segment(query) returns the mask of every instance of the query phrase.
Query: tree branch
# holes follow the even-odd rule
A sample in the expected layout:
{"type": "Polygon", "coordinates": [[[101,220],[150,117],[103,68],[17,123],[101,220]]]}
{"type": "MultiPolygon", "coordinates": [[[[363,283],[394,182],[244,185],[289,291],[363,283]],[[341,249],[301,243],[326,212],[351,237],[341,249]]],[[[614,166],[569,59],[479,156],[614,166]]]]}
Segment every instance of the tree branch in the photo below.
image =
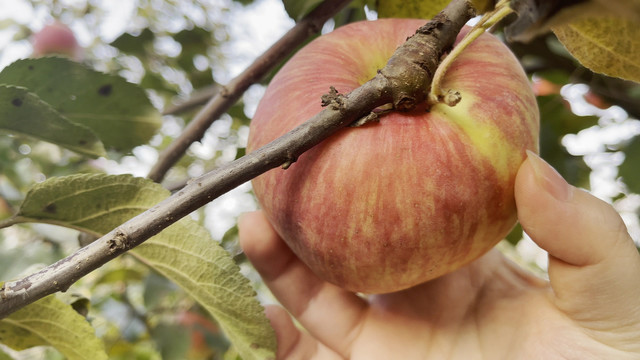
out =
{"type": "Polygon", "coordinates": [[[376,107],[390,103],[400,110],[410,109],[426,99],[433,75],[444,52],[451,48],[459,31],[474,12],[468,0],[452,0],[445,10],[421,28],[400,47],[381,71],[373,79],[346,95],[333,92],[323,98],[326,104],[325,109],[298,127],[263,147],[211,172],[193,180],[184,188],[153,207],[123,224],[84,248],[36,273],[16,281],[7,282],[0,290],[0,319],[28,304],[57,291],[64,291],[80,278],[119,255],[139,245],[168,226],[219,196],[269,170],[282,165],[288,166],[304,152],[336,132],[371,112],[376,107]]]}
{"type": "Polygon", "coordinates": [[[168,106],[163,110],[162,115],[177,115],[177,114],[192,110],[200,106],[205,104],[219,91],[219,87],[216,85],[211,85],[207,87],[195,91],[190,98],[177,104],[173,104],[168,106]]]}
{"type": "Polygon", "coordinates": [[[192,143],[201,139],[210,125],[229,109],[251,85],[259,81],[287,55],[294,49],[299,46],[312,34],[319,32],[326,21],[352,0],[326,0],[317,7],[300,21],[280,39],[259,57],[244,71],[225,86],[221,87],[185,128],[181,135],[164,150],[148,175],[148,178],[156,182],[161,182],[169,169],[181,158],[192,143]]]}

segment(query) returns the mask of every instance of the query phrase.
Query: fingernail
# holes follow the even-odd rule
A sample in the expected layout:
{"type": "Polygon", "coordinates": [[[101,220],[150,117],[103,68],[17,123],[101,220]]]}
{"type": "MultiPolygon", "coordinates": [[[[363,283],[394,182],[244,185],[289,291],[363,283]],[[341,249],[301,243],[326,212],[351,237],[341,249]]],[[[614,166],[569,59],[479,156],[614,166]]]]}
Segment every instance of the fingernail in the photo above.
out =
{"type": "Polygon", "coordinates": [[[560,201],[566,201],[570,199],[572,192],[572,188],[563,178],[558,172],[534,152],[527,150],[527,155],[533,168],[538,184],[555,198],[560,201]]]}

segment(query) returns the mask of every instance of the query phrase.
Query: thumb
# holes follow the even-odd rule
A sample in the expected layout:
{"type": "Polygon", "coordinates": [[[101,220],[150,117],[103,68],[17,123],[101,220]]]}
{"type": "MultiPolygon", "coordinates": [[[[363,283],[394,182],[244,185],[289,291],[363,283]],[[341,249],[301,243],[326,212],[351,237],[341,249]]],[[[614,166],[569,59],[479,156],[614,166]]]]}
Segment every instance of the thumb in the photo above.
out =
{"type": "Polygon", "coordinates": [[[613,207],[586,192],[570,186],[555,170],[534,153],[529,152],[528,157],[519,170],[515,185],[515,194],[519,220],[524,230],[538,245],[549,253],[549,276],[556,306],[574,320],[589,329],[605,332],[626,327],[637,339],[640,333],[640,256],[621,218],[613,207]]]}

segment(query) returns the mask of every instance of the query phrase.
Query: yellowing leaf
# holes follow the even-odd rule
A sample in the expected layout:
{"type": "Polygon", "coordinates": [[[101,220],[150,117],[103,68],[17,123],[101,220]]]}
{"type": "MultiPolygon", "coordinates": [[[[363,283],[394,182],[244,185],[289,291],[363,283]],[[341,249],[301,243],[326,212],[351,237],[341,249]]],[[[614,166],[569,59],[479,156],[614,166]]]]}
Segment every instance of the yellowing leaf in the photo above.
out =
{"type": "Polygon", "coordinates": [[[640,22],[640,0],[601,0],[579,1],[558,1],[520,0],[510,0],[509,5],[514,11],[519,16],[504,29],[508,41],[528,42],[537,36],[544,34],[554,27],[575,23],[584,19],[606,17],[614,17],[619,20],[624,19],[636,23],[640,22]]]}
{"type": "MultiPolygon", "coordinates": [[[[209,234],[201,225],[189,218],[183,218],[133,250],[131,254],[180,286],[206,309],[217,321],[244,360],[273,358],[276,347],[275,336],[269,322],[264,315],[264,310],[255,297],[255,292],[231,257],[209,234]]],[[[17,215],[10,223],[33,221],[50,223],[73,228],[99,235],[104,234],[164,199],[169,195],[168,191],[152,181],[127,175],[112,176],[101,174],[81,174],[50,179],[33,187],[26,197],[17,215]]]]}
{"type": "Polygon", "coordinates": [[[636,82],[640,82],[640,25],[629,19],[623,19],[616,17],[599,17],[579,20],[572,23],[557,26],[552,29],[560,41],[567,49],[581,64],[595,72],[636,82]]]}
{"type": "Polygon", "coordinates": [[[428,20],[432,18],[447,6],[450,0],[379,0],[377,9],[379,18],[421,18],[428,20]]]}
{"type": "Polygon", "coordinates": [[[102,341],[95,336],[94,330],[86,319],[73,310],[71,306],[64,303],[51,295],[29,305],[0,321],[0,342],[16,350],[23,350],[34,346],[47,345],[54,347],[70,360],[97,360],[108,359],[102,341]]]}

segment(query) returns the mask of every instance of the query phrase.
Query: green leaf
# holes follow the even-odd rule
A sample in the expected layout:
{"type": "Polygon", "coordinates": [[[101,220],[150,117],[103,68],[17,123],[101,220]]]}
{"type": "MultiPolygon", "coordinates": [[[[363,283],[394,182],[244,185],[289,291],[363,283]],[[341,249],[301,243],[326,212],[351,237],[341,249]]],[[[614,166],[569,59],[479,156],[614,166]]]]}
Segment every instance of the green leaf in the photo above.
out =
{"type": "Polygon", "coordinates": [[[619,174],[626,185],[629,191],[640,195],[640,173],[638,169],[640,162],[640,136],[636,136],[623,150],[625,155],[625,159],[619,167],[619,174]]]}
{"type": "Polygon", "coordinates": [[[177,286],[165,277],[155,272],[149,272],[148,276],[144,280],[144,296],[143,294],[144,305],[148,311],[153,311],[155,308],[163,303],[163,299],[177,291],[177,286]]]}
{"type": "MultiPolygon", "coordinates": [[[[276,343],[274,334],[251,285],[226,251],[216,242],[204,228],[190,218],[184,218],[130,252],[134,256],[180,286],[215,318],[245,360],[274,358],[276,343]]],[[[27,196],[13,222],[40,221],[74,228],[100,235],[106,233],[132,217],[156,204],[168,196],[169,192],[152,181],[127,175],[82,174],[50,179],[33,187],[27,196]]]]}
{"type": "Polygon", "coordinates": [[[598,124],[598,116],[583,116],[577,115],[571,111],[570,104],[565,101],[561,95],[548,95],[546,96],[538,96],[537,99],[541,114],[544,114],[544,121],[552,124],[558,135],[558,139],[567,134],[575,134],[582,130],[589,128],[598,124]]]}
{"type": "Polygon", "coordinates": [[[118,268],[102,273],[101,275],[95,282],[96,285],[111,283],[123,282],[142,281],[144,278],[144,273],[136,269],[128,268],[118,268]]]}
{"type": "Polygon", "coordinates": [[[155,34],[148,28],[145,28],[140,34],[134,35],[127,33],[122,34],[112,42],[109,44],[122,52],[134,55],[140,56],[144,56],[145,52],[145,47],[150,46],[155,38],[155,34]]]}
{"type": "Polygon", "coordinates": [[[13,360],[10,356],[0,349],[0,360],[13,360]]]}
{"type": "Polygon", "coordinates": [[[588,188],[590,170],[582,158],[571,155],[561,143],[562,138],[568,134],[575,134],[582,130],[593,126],[597,124],[598,118],[594,116],[579,116],[574,114],[560,95],[552,95],[550,96],[538,96],[537,98],[540,111],[540,148],[541,156],[553,166],[571,184],[583,187],[588,188]]]}
{"type": "Polygon", "coordinates": [[[323,1],[321,0],[283,0],[284,7],[287,13],[292,19],[297,21],[301,19],[310,12],[318,5],[323,1]]]}
{"type": "Polygon", "coordinates": [[[68,120],[48,104],[40,99],[36,94],[31,93],[25,88],[13,86],[0,85],[0,129],[10,132],[29,136],[56,144],[60,146],[94,158],[106,155],[105,150],[102,144],[93,131],[84,126],[76,124],[68,120]]]}
{"type": "Polygon", "coordinates": [[[215,83],[212,75],[212,71],[208,68],[197,70],[194,64],[194,58],[199,55],[206,56],[210,47],[214,46],[215,42],[215,36],[213,36],[211,31],[200,27],[195,27],[192,29],[185,29],[173,35],[173,39],[181,45],[181,51],[176,60],[176,65],[185,71],[189,80],[194,88],[198,88],[208,86],[215,83]]]}
{"type": "Polygon", "coordinates": [[[450,0],[378,0],[378,16],[381,18],[422,18],[426,20],[433,18],[439,12],[446,7],[450,0]]]}
{"type": "Polygon", "coordinates": [[[167,324],[162,323],[152,329],[151,334],[152,337],[158,345],[163,360],[178,360],[185,359],[190,343],[191,339],[190,336],[192,335],[179,325],[167,324]]]}
{"type": "Polygon", "coordinates": [[[515,246],[523,237],[523,230],[520,223],[517,223],[514,227],[506,237],[505,240],[511,244],[515,246]]]}
{"type": "Polygon", "coordinates": [[[228,253],[212,240],[207,231],[190,219],[181,221],[164,230],[161,235],[153,238],[133,250],[133,255],[179,285],[206,309],[218,322],[245,360],[274,358],[275,342],[271,328],[263,313],[263,309],[255,298],[255,292],[247,280],[240,274],[240,270],[228,253]]]}
{"type": "Polygon", "coordinates": [[[94,330],[84,317],[80,315],[70,306],[57,299],[53,294],[25,307],[0,321],[0,342],[16,350],[22,350],[36,346],[45,345],[54,347],[70,360],[94,360],[107,359],[107,355],[101,340],[96,337],[94,330]]]}
{"type": "Polygon", "coordinates": [[[167,196],[167,191],[159,186],[150,186],[150,181],[145,179],[127,175],[119,176],[109,176],[102,174],[81,174],[68,176],[51,178],[44,182],[34,185],[28,193],[16,215],[16,221],[26,221],[43,222],[72,228],[92,233],[97,236],[101,236],[124,222],[156,204],[167,196]]]}
{"type": "Polygon", "coordinates": [[[553,31],[559,40],[567,49],[581,64],[595,72],[601,73],[610,76],[640,82],[640,27],[636,21],[610,16],[612,17],[598,17],[582,19],[566,24],[554,27],[553,31]]]}
{"type": "Polygon", "coordinates": [[[122,78],[97,72],[75,62],[62,58],[48,57],[44,58],[19,60],[8,66],[0,73],[0,84],[20,86],[35,94],[72,122],[88,127],[99,137],[107,148],[125,152],[136,146],[147,143],[161,126],[161,117],[158,111],[152,106],[143,89],[136,85],[127,82],[122,78]]]}

